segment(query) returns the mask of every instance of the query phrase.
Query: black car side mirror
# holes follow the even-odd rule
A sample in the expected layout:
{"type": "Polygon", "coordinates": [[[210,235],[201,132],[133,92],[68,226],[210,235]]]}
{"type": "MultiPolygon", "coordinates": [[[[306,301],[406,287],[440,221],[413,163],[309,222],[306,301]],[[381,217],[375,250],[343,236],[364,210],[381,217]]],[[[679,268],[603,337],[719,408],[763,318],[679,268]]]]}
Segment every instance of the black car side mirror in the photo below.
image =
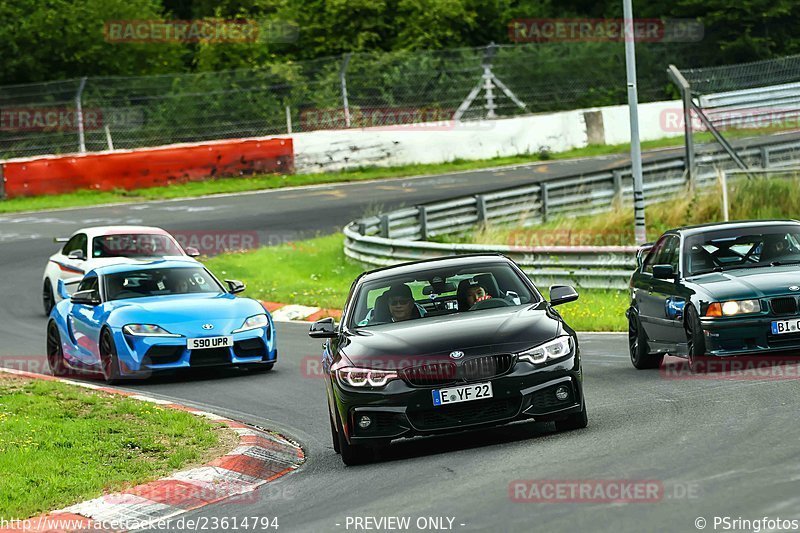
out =
{"type": "Polygon", "coordinates": [[[674,280],[676,276],[675,272],[672,265],[653,265],[653,276],[655,279],[670,280],[674,280]]]}
{"type": "Polygon", "coordinates": [[[229,290],[229,293],[234,294],[241,293],[246,289],[246,285],[242,282],[238,280],[225,280],[225,282],[228,286],[229,290]]]}
{"type": "Polygon", "coordinates": [[[101,301],[98,294],[96,290],[90,290],[79,291],[73,294],[70,299],[72,303],[76,304],[80,304],[94,306],[99,305],[101,301]]]}
{"type": "Polygon", "coordinates": [[[310,338],[334,338],[337,336],[334,319],[329,317],[329,318],[322,319],[315,322],[311,325],[308,333],[310,338]]]}
{"type": "Polygon", "coordinates": [[[78,250],[74,250],[69,253],[68,256],[69,259],[77,260],[81,260],[82,261],[86,259],[86,257],[83,251],[79,249],[78,250]]]}
{"type": "Polygon", "coordinates": [[[550,305],[554,306],[574,301],[579,298],[577,291],[572,286],[560,285],[552,285],[549,290],[550,300],[550,305]]]}

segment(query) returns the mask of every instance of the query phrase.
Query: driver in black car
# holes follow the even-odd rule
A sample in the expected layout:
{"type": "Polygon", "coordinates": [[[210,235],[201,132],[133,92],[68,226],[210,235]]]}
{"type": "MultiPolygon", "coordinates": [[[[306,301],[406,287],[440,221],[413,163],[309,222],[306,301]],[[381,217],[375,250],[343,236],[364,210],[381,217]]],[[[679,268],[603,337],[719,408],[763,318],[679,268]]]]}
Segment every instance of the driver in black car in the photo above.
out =
{"type": "Polygon", "coordinates": [[[465,279],[460,282],[457,293],[457,298],[459,302],[459,309],[463,311],[471,308],[478,302],[491,298],[491,296],[481,284],[473,279],[465,279]]]}

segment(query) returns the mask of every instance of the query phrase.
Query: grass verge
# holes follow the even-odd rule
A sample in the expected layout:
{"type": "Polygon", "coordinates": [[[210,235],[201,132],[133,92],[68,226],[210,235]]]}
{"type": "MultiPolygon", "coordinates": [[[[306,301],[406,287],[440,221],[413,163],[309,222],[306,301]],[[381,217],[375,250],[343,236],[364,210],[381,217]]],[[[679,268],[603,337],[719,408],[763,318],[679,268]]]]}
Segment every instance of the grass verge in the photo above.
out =
{"type": "MultiPolygon", "coordinates": [[[[434,175],[467,170],[476,170],[489,167],[582,157],[589,157],[627,152],[631,149],[629,144],[591,145],[587,147],[556,153],[543,152],[480,160],[459,160],[438,164],[419,164],[390,167],[367,167],[348,171],[306,174],[282,175],[263,175],[248,177],[221,178],[128,191],[122,190],[106,191],[84,190],[58,195],[14,198],[0,202],[0,213],[6,213],[60,208],[89,206],[108,203],[124,203],[194,197],[215,194],[244,192],[316,184],[347,182],[424,175],[434,175]]],[[[642,149],[648,149],[681,146],[683,142],[682,137],[661,139],[642,143],[642,149]]],[[[775,133],[774,129],[748,130],[730,132],[729,137],[775,133]]],[[[698,143],[712,140],[708,134],[698,133],[694,139],[698,143]]]]}
{"type": "MultiPolygon", "coordinates": [[[[351,283],[365,268],[343,254],[343,235],[336,234],[299,242],[245,252],[225,254],[208,259],[205,263],[219,277],[232,277],[243,280],[248,286],[246,296],[263,300],[292,304],[301,304],[329,308],[341,309],[347,297],[351,283]]],[[[580,302],[562,305],[558,310],[572,327],[580,331],[623,331],[626,326],[624,311],[627,306],[627,294],[623,291],[589,290],[580,290],[580,302]]]]}
{"type": "Polygon", "coordinates": [[[0,517],[23,519],[164,476],[181,468],[204,463],[232,449],[238,443],[234,434],[221,426],[184,412],[165,408],[152,404],[111,395],[57,382],[22,379],[0,375],[0,478],[2,482],[0,493],[0,517]]]}

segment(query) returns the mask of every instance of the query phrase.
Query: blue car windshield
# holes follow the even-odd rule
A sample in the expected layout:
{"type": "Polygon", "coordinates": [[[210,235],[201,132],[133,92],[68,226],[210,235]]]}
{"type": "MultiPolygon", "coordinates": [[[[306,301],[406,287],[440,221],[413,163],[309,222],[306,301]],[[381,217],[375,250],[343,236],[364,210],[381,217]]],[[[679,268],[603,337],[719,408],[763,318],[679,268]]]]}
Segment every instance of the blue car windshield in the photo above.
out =
{"type": "Polygon", "coordinates": [[[203,267],[188,267],[182,268],[148,269],[134,270],[104,275],[106,300],[117,300],[156,296],[190,294],[221,294],[225,291],[214,278],[203,267]]]}

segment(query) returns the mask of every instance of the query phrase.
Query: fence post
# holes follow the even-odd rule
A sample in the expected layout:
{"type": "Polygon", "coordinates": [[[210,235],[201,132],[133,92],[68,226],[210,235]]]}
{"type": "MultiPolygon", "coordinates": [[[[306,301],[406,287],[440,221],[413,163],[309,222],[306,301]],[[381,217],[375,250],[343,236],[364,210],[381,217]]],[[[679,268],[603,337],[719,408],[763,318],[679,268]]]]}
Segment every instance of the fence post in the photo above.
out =
{"type": "Polygon", "coordinates": [[[288,134],[292,134],[293,133],[292,129],[292,125],[291,110],[289,105],[285,105],[285,111],[287,128],[287,132],[288,134]]]}
{"type": "Polygon", "coordinates": [[[420,233],[422,241],[428,241],[428,224],[427,207],[423,205],[424,206],[418,206],[418,212],[420,224],[420,233]]]}
{"type": "Polygon", "coordinates": [[[486,200],[484,195],[476,195],[475,198],[476,202],[477,218],[477,223],[479,224],[488,222],[487,209],[486,200]]]}
{"type": "Polygon", "coordinates": [[[0,199],[5,199],[6,195],[5,194],[5,184],[4,169],[4,165],[1,161],[0,164],[0,199]]]}
{"type": "Polygon", "coordinates": [[[765,169],[769,168],[770,164],[770,154],[769,147],[765,146],[761,146],[760,149],[761,167],[765,169]]]}
{"type": "Polygon", "coordinates": [[[542,221],[543,223],[548,221],[549,201],[549,197],[548,184],[544,181],[540,186],[541,208],[542,221]]]}
{"type": "Polygon", "coordinates": [[[614,197],[616,201],[620,203],[623,201],[622,184],[622,172],[619,170],[612,170],[613,181],[614,197]]]}
{"type": "Polygon", "coordinates": [[[348,99],[346,80],[346,73],[351,56],[350,52],[343,55],[343,60],[342,67],[340,71],[340,79],[345,123],[347,128],[351,127],[351,122],[348,99]]]}
{"type": "Polygon", "coordinates": [[[680,91],[683,107],[685,142],[685,168],[687,179],[691,187],[694,187],[695,161],[695,157],[692,122],[691,115],[692,105],[690,86],[688,82],[675,65],[670,64],[667,70],[668,76],[678,87],[680,91]]]}
{"type": "Polygon", "coordinates": [[[88,77],[82,77],[75,97],[76,113],[79,142],[79,151],[82,153],[86,152],[83,115],[82,112],[82,94],[88,77]]]}
{"type": "Polygon", "coordinates": [[[387,214],[380,214],[380,233],[381,237],[385,238],[389,238],[389,219],[387,214]]]}

